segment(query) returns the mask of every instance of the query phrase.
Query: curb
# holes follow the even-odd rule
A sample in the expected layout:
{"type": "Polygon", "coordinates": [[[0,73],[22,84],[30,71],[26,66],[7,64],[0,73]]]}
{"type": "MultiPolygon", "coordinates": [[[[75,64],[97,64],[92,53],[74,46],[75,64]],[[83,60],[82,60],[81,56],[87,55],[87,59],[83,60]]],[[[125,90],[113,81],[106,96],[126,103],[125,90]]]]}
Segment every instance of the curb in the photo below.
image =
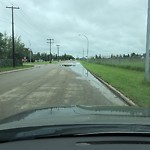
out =
{"type": "Polygon", "coordinates": [[[35,67],[29,67],[31,68],[19,69],[8,71],[0,72],[0,75],[5,74],[16,72],[28,70],[33,68],[35,67]]]}
{"type": "Polygon", "coordinates": [[[139,106],[136,104],[131,100],[119,91],[115,88],[99,77],[95,74],[88,70],[94,77],[102,83],[108,88],[116,95],[120,97],[127,105],[132,106],[139,106]]]}

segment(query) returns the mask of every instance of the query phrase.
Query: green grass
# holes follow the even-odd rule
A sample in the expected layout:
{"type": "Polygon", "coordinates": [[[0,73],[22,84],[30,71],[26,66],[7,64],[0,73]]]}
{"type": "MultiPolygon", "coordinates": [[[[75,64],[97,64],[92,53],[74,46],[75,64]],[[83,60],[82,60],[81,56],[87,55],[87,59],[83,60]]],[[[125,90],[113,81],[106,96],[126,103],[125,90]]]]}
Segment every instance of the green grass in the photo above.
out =
{"type": "Polygon", "coordinates": [[[101,59],[94,59],[90,60],[91,63],[95,63],[98,64],[111,66],[115,67],[119,67],[121,68],[133,70],[140,71],[144,71],[145,67],[144,68],[145,64],[145,60],[140,58],[105,58],[101,59]]]}
{"type": "Polygon", "coordinates": [[[35,65],[22,65],[24,66],[14,67],[16,68],[10,67],[0,67],[0,72],[9,71],[13,70],[20,69],[30,68],[34,66],[35,65]]]}
{"type": "Polygon", "coordinates": [[[125,95],[131,99],[138,105],[144,107],[150,107],[150,83],[145,83],[144,80],[144,72],[137,71],[133,70],[130,70],[122,68],[115,67],[104,65],[89,63],[81,61],[81,62],[83,65],[84,66],[93,73],[100,77],[107,82],[113,86],[125,95]]]}

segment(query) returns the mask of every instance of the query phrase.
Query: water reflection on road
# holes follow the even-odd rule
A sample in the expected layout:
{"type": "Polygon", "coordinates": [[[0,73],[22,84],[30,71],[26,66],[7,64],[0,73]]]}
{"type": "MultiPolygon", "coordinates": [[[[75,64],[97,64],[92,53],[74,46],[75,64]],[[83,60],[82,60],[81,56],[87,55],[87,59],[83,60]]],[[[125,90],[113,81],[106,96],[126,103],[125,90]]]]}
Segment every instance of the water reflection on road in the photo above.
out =
{"type": "Polygon", "coordinates": [[[126,105],[125,102],[120,98],[113,93],[102,83],[97,79],[78,62],[73,62],[75,65],[69,67],[70,69],[80,75],[76,78],[80,80],[85,80],[89,82],[91,86],[93,86],[95,88],[99,89],[99,90],[107,99],[111,100],[115,103],[119,105],[125,105],[126,107],[127,103],[126,105]]]}

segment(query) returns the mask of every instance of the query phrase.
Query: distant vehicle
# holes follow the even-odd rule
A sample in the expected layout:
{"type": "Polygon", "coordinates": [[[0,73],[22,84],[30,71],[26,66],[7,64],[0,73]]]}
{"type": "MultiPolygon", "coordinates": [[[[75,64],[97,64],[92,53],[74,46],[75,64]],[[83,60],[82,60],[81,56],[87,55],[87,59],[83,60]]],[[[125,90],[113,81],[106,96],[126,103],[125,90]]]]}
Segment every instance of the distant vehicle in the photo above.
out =
{"type": "Polygon", "coordinates": [[[72,61],[67,61],[63,63],[62,62],[62,66],[68,67],[72,66],[76,66],[76,62],[72,61]]]}

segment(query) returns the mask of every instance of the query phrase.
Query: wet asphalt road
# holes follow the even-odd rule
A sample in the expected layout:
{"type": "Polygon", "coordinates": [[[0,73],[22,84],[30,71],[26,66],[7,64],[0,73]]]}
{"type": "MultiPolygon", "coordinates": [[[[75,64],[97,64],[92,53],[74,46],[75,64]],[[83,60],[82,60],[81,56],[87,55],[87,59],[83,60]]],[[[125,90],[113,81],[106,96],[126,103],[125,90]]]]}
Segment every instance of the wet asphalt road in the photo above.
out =
{"type": "MultiPolygon", "coordinates": [[[[62,63],[56,64],[45,65],[35,66],[33,69],[17,72],[0,75],[0,119],[2,119],[17,113],[22,112],[27,110],[31,110],[41,108],[57,106],[83,105],[104,105],[115,106],[113,105],[125,106],[126,104],[103,85],[88,72],[77,62],[70,62],[76,66],[68,67],[62,66],[62,63]]],[[[70,63],[69,61],[64,64],[70,63]]]]}

